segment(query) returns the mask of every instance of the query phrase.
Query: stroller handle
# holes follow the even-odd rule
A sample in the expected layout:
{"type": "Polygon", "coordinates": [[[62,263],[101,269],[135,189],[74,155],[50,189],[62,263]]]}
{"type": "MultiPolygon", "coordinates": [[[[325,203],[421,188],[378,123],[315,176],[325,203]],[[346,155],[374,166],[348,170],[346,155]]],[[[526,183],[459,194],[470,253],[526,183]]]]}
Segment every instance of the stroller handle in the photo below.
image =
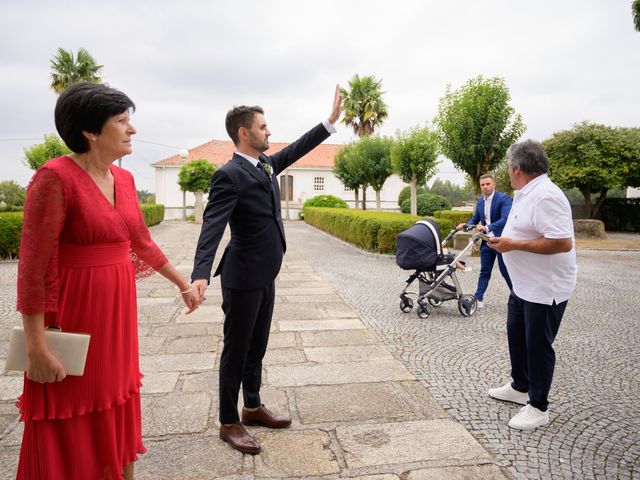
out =
{"type": "Polygon", "coordinates": [[[455,228],[451,230],[447,236],[442,241],[442,246],[446,245],[448,242],[453,236],[460,231],[467,232],[475,228],[474,226],[465,224],[463,228],[459,230],[455,228]]]}

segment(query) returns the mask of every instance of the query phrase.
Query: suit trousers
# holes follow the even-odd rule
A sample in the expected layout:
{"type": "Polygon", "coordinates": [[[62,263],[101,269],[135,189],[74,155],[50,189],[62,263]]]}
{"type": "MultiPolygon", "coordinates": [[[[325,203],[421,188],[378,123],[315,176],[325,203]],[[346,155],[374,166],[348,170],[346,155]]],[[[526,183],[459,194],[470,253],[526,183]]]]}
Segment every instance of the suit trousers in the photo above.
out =
{"type": "Polygon", "coordinates": [[[558,331],[565,310],[567,305],[567,301],[557,304],[547,305],[526,301],[518,297],[512,292],[509,297],[507,319],[507,331],[510,357],[512,369],[511,375],[513,379],[512,386],[515,390],[529,393],[529,404],[542,411],[546,411],[548,407],[548,398],[555,366],[555,352],[552,346],[558,331]]]}
{"type": "Polygon", "coordinates": [[[488,246],[487,241],[482,241],[480,249],[480,259],[481,267],[478,279],[477,291],[474,296],[478,299],[482,301],[490,279],[495,261],[496,257],[498,260],[499,269],[509,288],[509,290],[512,290],[512,285],[506,266],[503,261],[502,254],[488,246]]]}
{"type": "Polygon", "coordinates": [[[244,406],[250,408],[260,407],[261,403],[260,394],[262,363],[267,348],[275,298],[275,284],[272,280],[269,285],[261,289],[246,290],[222,288],[224,320],[224,337],[219,374],[219,419],[222,425],[240,422],[237,406],[240,386],[242,385],[244,406]]]}

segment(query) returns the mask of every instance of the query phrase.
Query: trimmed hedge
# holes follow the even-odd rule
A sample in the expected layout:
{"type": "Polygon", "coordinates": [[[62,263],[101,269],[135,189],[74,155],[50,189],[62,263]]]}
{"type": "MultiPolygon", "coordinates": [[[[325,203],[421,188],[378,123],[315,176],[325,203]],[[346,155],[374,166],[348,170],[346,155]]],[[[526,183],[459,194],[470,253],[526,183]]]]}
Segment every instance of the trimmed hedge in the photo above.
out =
{"type": "MultiPolygon", "coordinates": [[[[9,213],[0,213],[0,258],[18,258],[22,231],[23,212],[11,212],[9,213]]],[[[145,223],[148,226],[159,224],[164,218],[164,205],[150,205],[146,204],[141,206],[142,211],[145,223]]]]}
{"type": "MultiPolygon", "coordinates": [[[[396,254],[396,239],[398,234],[411,226],[423,217],[393,212],[368,211],[358,210],[309,207],[304,207],[304,218],[306,222],[343,240],[366,250],[379,253],[396,254]]],[[[446,219],[435,219],[439,226],[443,238],[453,227],[452,222],[446,219]]]]}
{"type": "Polygon", "coordinates": [[[147,226],[151,226],[156,225],[162,222],[164,218],[164,204],[142,204],[141,207],[145,223],[147,226]]]}
{"type": "Polygon", "coordinates": [[[22,212],[13,212],[9,213],[0,213],[0,258],[17,258],[19,254],[21,234],[22,230],[22,220],[23,216],[22,212]]]}
{"type": "Polygon", "coordinates": [[[640,232],[640,198],[606,198],[600,210],[599,215],[605,225],[606,230],[619,231],[640,232]]]}
{"type": "Polygon", "coordinates": [[[433,215],[435,219],[446,219],[451,221],[454,227],[462,223],[467,223],[471,218],[474,212],[470,211],[460,211],[444,210],[439,211],[435,211],[433,215]]]}

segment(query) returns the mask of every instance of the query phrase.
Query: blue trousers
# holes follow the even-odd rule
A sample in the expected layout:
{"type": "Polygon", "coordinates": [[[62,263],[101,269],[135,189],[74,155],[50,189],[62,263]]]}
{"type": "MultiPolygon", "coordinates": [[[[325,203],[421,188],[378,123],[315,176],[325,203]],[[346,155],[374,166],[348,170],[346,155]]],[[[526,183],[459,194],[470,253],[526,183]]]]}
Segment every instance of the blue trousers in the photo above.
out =
{"type": "Polygon", "coordinates": [[[497,256],[499,269],[508,286],[510,291],[512,290],[512,284],[501,254],[487,245],[487,242],[483,241],[480,250],[480,261],[481,265],[480,274],[478,280],[477,290],[474,296],[479,300],[482,301],[490,279],[495,261],[497,256]]]}
{"type": "Polygon", "coordinates": [[[546,411],[548,407],[548,398],[555,365],[555,352],[552,345],[559,329],[560,323],[567,305],[567,301],[557,304],[548,305],[530,302],[521,299],[512,292],[508,302],[507,325],[508,344],[512,370],[511,375],[513,379],[512,386],[515,390],[529,393],[529,404],[542,411],[546,411]]]}

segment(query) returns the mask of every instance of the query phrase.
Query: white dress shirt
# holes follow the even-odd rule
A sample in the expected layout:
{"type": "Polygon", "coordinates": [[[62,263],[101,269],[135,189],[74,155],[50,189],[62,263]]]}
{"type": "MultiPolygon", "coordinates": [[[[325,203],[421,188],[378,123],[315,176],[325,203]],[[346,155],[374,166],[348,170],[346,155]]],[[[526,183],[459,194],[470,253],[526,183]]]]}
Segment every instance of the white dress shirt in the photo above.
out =
{"type": "Polygon", "coordinates": [[[513,291],[519,298],[531,302],[552,305],[554,301],[558,304],[569,299],[576,285],[577,269],[573,224],[570,205],[564,193],[545,174],[537,177],[525,185],[522,189],[515,192],[513,203],[502,236],[518,240],[531,240],[543,236],[549,239],[559,239],[572,238],[573,246],[570,251],[554,254],[540,254],[517,250],[506,252],[502,254],[513,285],[513,291]]]}

